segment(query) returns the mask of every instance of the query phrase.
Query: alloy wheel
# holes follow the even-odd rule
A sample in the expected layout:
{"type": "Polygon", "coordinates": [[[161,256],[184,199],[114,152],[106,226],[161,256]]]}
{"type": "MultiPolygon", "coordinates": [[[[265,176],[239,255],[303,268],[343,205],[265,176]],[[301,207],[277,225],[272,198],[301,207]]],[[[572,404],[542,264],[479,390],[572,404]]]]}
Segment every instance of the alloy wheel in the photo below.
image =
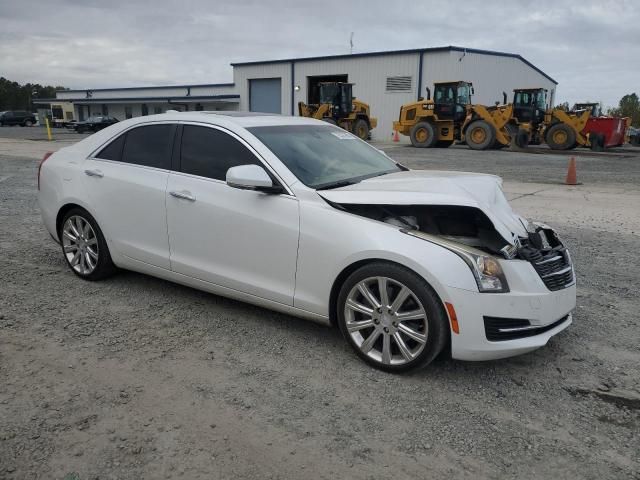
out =
{"type": "Polygon", "coordinates": [[[90,275],[96,268],[98,263],[99,255],[98,240],[94,230],[89,222],[85,218],[75,215],[68,218],[63,226],[62,235],[63,250],[69,264],[76,272],[82,275],[90,275]]]}
{"type": "Polygon", "coordinates": [[[417,358],[427,345],[428,323],[425,309],[415,293],[405,285],[388,277],[377,276],[364,279],[355,285],[348,294],[344,308],[347,331],[356,346],[366,355],[372,359],[385,365],[403,365],[417,358]]]}

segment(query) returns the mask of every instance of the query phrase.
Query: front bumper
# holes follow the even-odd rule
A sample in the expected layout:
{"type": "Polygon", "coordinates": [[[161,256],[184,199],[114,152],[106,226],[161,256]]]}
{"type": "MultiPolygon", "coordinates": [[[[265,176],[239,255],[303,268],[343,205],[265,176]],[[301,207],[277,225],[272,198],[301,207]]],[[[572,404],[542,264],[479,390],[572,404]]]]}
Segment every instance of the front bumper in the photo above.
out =
{"type": "MultiPolygon", "coordinates": [[[[526,353],[546,345],[550,338],[566,328],[572,323],[572,313],[576,304],[576,287],[575,283],[561,290],[555,291],[548,291],[541,282],[534,282],[530,291],[517,290],[501,294],[478,293],[456,288],[447,288],[449,302],[455,307],[460,333],[451,333],[452,356],[456,359],[474,361],[498,359],[526,353]],[[530,336],[509,340],[489,341],[485,329],[485,317],[508,320],[513,319],[528,320],[532,328],[530,336]],[[557,324],[550,329],[541,328],[555,323],[557,324]]],[[[536,280],[532,275],[531,280],[536,280]]]]}

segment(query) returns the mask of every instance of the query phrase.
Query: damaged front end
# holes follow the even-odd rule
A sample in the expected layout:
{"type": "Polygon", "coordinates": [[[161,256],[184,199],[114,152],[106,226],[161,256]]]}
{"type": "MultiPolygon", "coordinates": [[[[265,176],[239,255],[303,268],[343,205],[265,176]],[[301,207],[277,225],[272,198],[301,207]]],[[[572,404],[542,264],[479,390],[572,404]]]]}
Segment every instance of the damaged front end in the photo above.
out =
{"type": "Polygon", "coordinates": [[[524,221],[520,220],[522,228],[508,239],[504,236],[504,228],[499,232],[493,222],[480,208],[469,206],[447,205],[394,205],[372,204],[338,204],[329,202],[336,208],[361,216],[396,226],[404,233],[439,245],[455,253],[465,261],[473,273],[480,292],[495,293],[509,292],[509,285],[500,264],[499,257],[508,260],[524,260],[531,264],[549,290],[558,290],[574,284],[574,275],[569,253],[553,229],[544,224],[532,223],[525,225],[524,221]]]}

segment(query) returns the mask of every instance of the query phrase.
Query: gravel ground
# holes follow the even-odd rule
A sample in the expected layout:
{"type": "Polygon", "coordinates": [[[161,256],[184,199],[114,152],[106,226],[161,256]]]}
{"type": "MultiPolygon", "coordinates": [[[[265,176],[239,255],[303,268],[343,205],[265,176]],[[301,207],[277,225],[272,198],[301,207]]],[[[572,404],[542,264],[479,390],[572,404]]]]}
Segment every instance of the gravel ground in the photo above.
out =
{"type": "MultiPolygon", "coordinates": [[[[42,226],[35,197],[36,161],[0,153],[0,425],[0,479],[281,478],[535,478],[640,479],[640,344],[637,288],[640,283],[639,236],[555,223],[571,246],[579,282],[577,311],[573,325],[535,353],[497,362],[469,363],[440,358],[427,369],[405,375],[389,375],[370,368],[353,355],[336,330],[127,271],[101,283],[82,282],[67,269],[59,250],[42,226]]],[[[496,172],[511,180],[557,183],[566,166],[566,157],[498,152],[468,152],[461,148],[426,152],[393,145],[385,147],[391,156],[417,168],[444,168],[496,172]]],[[[637,188],[640,171],[639,158],[627,154],[580,161],[583,181],[608,182],[637,188]]]]}

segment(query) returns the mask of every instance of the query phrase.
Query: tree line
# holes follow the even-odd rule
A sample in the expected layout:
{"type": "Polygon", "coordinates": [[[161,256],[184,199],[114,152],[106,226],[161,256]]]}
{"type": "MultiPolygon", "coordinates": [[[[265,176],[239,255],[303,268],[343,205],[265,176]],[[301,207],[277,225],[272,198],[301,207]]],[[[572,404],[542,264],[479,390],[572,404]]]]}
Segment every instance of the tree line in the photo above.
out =
{"type": "Polygon", "coordinates": [[[67,88],[59,86],[45,86],[38,84],[27,83],[23,84],[0,77],[0,111],[11,110],[22,110],[34,112],[36,107],[33,104],[33,100],[39,98],[55,98],[57,90],[67,90],[67,88]]]}

